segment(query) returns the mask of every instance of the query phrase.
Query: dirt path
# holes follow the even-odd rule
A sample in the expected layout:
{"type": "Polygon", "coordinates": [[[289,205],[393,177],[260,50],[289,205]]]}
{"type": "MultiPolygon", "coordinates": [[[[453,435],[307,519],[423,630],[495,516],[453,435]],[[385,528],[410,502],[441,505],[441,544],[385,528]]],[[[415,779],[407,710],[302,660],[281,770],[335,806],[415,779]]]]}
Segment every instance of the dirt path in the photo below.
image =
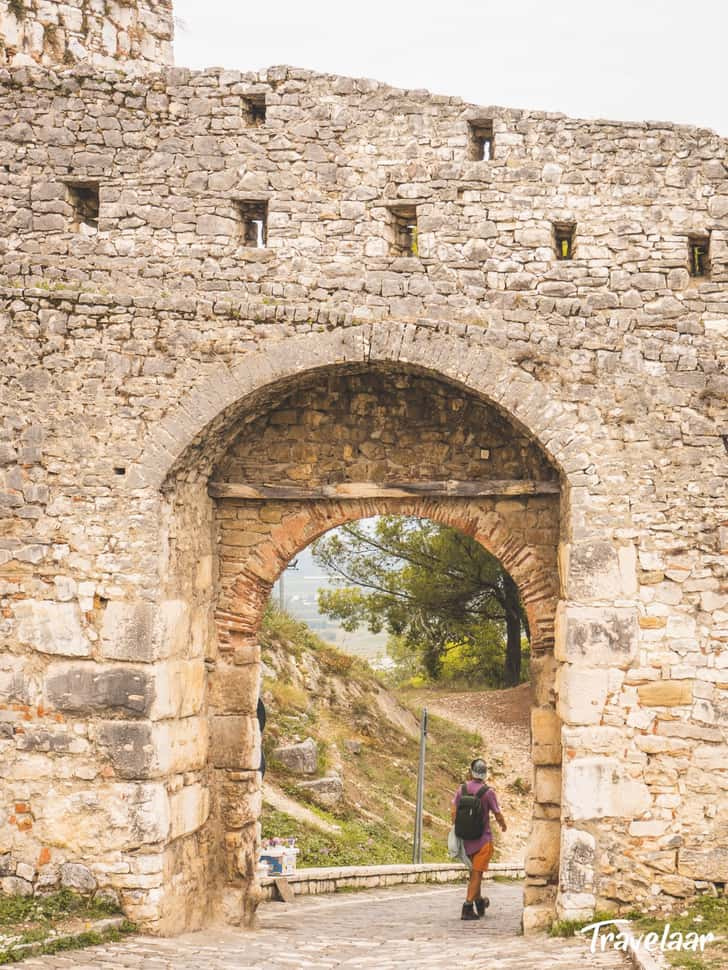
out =
{"type": "Polygon", "coordinates": [[[480,735],[482,739],[482,750],[473,752],[473,757],[480,755],[484,757],[490,768],[488,781],[496,791],[509,827],[507,833],[501,833],[497,825],[493,828],[496,844],[496,859],[510,862],[523,861],[526,841],[529,833],[533,804],[532,787],[532,766],[530,752],[530,688],[527,683],[515,688],[473,692],[454,692],[439,690],[408,691],[406,697],[419,705],[426,705],[431,712],[480,735]]]}

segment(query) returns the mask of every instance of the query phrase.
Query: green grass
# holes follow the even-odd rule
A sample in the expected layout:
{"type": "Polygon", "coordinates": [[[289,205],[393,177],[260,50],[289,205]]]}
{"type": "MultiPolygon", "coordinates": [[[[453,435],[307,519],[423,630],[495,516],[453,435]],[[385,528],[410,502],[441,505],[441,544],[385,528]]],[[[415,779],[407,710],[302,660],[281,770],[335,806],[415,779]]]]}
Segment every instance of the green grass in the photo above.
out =
{"type": "Polygon", "coordinates": [[[549,935],[553,937],[571,937],[584,927],[596,922],[613,919],[615,914],[604,912],[596,912],[593,916],[582,920],[559,920],[552,923],[549,929],[549,935]]]}
{"type": "Polygon", "coordinates": [[[0,935],[15,937],[13,943],[0,949],[0,965],[15,963],[37,954],[49,954],[118,940],[136,929],[132,923],[124,921],[119,929],[110,928],[102,932],[86,931],[79,933],[65,933],[64,924],[71,920],[89,922],[120,914],[118,907],[109,901],[101,899],[91,900],[64,888],[58,892],[39,897],[5,896],[0,897],[0,935]],[[30,950],[23,951],[21,947],[28,944],[39,944],[30,950]]]}
{"type": "Polygon", "coordinates": [[[707,944],[704,953],[678,952],[667,951],[664,955],[669,965],[684,970],[724,970],[728,965],[728,896],[715,897],[706,895],[697,898],[681,913],[664,918],[659,918],[637,912],[630,912],[625,916],[632,921],[634,931],[645,932],[655,932],[662,936],[665,924],[669,922],[671,932],[706,934],[711,931],[716,938],[715,942],[707,944]]]}

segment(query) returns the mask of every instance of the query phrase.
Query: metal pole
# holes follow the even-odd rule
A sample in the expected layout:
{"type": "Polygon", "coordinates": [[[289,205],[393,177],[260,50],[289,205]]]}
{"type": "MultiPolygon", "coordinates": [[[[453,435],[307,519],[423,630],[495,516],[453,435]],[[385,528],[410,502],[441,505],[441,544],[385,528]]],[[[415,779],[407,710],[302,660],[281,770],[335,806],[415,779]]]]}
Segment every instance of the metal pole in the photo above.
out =
{"type": "Polygon", "coordinates": [[[417,786],[415,827],[413,847],[413,863],[418,864],[422,862],[422,822],[424,799],[424,784],[425,764],[428,717],[427,708],[423,708],[421,716],[419,760],[417,786]]]}

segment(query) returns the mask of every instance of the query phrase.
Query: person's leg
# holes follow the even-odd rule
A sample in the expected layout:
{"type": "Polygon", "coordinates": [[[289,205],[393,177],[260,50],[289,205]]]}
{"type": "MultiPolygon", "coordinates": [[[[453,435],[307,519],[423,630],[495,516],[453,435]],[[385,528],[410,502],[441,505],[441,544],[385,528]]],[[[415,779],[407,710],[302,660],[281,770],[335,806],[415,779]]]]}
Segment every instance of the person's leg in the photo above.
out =
{"type": "Polygon", "coordinates": [[[493,842],[485,844],[474,859],[473,873],[477,869],[479,878],[478,881],[477,892],[474,898],[475,905],[479,916],[483,916],[490,902],[487,897],[483,897],[481,892],[482,880],[487,869],[494,850],[493,842]]]}
{"type": "Polygon", "coordinates": [[[466,899],[470,904],[480,897],[482,879],[482,872],[472,868],[469,879],[466,899]]]}
{"type": "Polygon", "coordinates": [[[466,900],[463,904],[462,908],[461,919],[466,920],[477,920],[479,917],[474,908],[474,903],[477,893],[475,887],[475,879],[477,875],[472,864],[474,857],[470,856],[471,868],[467,887],[466,900]]]}

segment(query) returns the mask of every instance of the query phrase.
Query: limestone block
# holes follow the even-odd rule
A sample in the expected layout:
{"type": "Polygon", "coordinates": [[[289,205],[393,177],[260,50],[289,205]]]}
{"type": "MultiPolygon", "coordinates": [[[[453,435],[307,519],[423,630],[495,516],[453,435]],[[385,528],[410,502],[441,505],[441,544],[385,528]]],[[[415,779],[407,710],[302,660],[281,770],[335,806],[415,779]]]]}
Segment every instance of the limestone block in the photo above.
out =
{"type": "Polygon", "coordinates": [[[7,876],[0,879],[0,890],[3,894],[10,895],[16,895],[26,897],[33,895],[33,885],[26,880],[13,876],[7,876]]]}
{"type": "Polygon", "coordinates": [[[569,569],[567,589],[569,599],[580,602],[599,601],[609,602],[624,595],[617,545],[607,541],[600,540],[591,542],[572,543],[569,552],[569,569]]]}
{"type": "Polygon", "coordinates": [[[535,779],[534,791],[536,802],[543,803],[559,804],[561,800],[561,769],[558,767],[548,767],[536,766],[534,771],[535,779]]]}
{"type": "Polygon", "coordinates": [[[548,929],[554,918],[554,913],[553,906],[549,905],[530,905],[524,907],[523,914],[523,931],[525,935],[541,933],[548,929]]]}
{"type": "Polygon", "coordinates": [[[318,751],[317,744],[312,738],[308,737],[302,743],[277,747],[273,752],[273,757],[278,761],[288,770],[298,774],[315,774],[318,770],[318,751]]]}
{"type": "Polygon", "coordinates": [[[148,779],[175,773],[199,769],[204,767],[207,749],[207,720],[202,717],[190,717],[178,720],[155,722],[108,721],[99,723],[97,730],[98,740],[119,777],[127,779],[148,779]]]}
{"type": "Polygon", "coordinates": [[[558,871],[561,825],[559,820],[534,819],[527,849],[527,856],[525,864],[527,876],[554,877],[558,871]]]}
{"type": "Polygon", "coordinates": [[[585,831],[564,826],[561,835],[561,853],[559,883],[562,892],[579,893],[592,891],[594,886],[594,869],[596,857],[596,841],[593,835],[585,831]]]}
{"type": "Polygon", "coordinates": [[[169,797],[170,839],[175,839],[195,831],[203,825],[209,815],[210,801],[209,790],[199,784],[186,785],[177,792],[171,793],[169,797]]]}
{"type": "Polygon", "coordinates": [[[593,893],[583,892],[564,892],[559,895],[557,903],[557,913],[560,919],[565,920],[581,920],[588,919],[593,915],[596,905],[596,898],[593,893]]]}
{"type": "Polygon", "coordinates": [[[169,660],[155,665],[153,674],[154,696],[149,712],[150,720],[162,720],[168,718],[186,718],[200,713],[204,703],[206,681],[207,677],[204,661],[200,658],[194,660],[184,661],[169,660]]]}
{"type": "Polygon", "coordinates": [[[333,774],[323,778],[298,782],[298,787],[307,790],[314,796],[316,801],[328,807],[334,806],[340,802],[344,794],[344,787],[341,779],[337,774],[333,774]]]}
{"type": "Polygon", "coordinates": [[[606,673],[603,669],[584,667],[578,665],[564,664],[559,671],[557,684],[558,694],[557,712],[563,723],[571,725],[583,725],[600,723],[608,691],[608,682],[606,673]]]}
{"type": "Polygon", "coordinates": [[[256,664],[235,665],[218,663],[209,676],[209,702],[210,710],[216,713],[254,713],[257,706],[260,678],[260,666],[256,664]]]}
{"type": "Polygon", "coordinates": [[[644,783],[625,776],[617,760],[609,757],[590,756],[565,762],[563,768],[564,777],[562,799],[563,814],[577,821],[608,817],[632,819],[648,810],[651,804],[649,789],[644,783]]]}
{"type": "Polygon", "coordinates": [[[35,829],[47,833],[47,839],[64,850],[72,858],[97,858],[99,846],[103,846],[105,853],[130,850],[145,844],[155,844],[166,840],[169,829],[169,806],[165,786],[161,783],[135,783],[124,782],[96,784],[87,788],[75,786],[68,789],[61,785],[55,785],[35,810],[36,816],[35,829]]]}
{"type": "Polygon", "coordinates": [[[561,722],[554,708],[537,708],[533,707],[531,711],[532,755],[534,765],[560,765],[562,756],[561,739],[561,722]]]}
{"type": "Polygon", "coordinates": [[[0,700],[6,703],[11,702],[26,704],[30,703],[30,696],[29,685],[24,673],[25,663],[25,658],[19,656],[3,655],[0,659],[0,700]]]}
{"type": "Polygon", "coordinates": [[[101,628],[101,642],[100,649],[102,657],[117,660],[148,662],[155,658],[154,641],[154,628],[156,609],[154,605],[146,602],[130,603],[112,600],[105,608],[101,628]]]}
{"type": "Polygon", "coordinates": [[[688,680],[661,680],[639,685],[637,689],[640,702],[645,706],[654,707],[670,707],[688,705],[692,703],[693,697],[693,683],[688,680]]]}
{"type": "Polygon", "coordinates": [[[572,663],[581,663],[593,667],[603,666],[625,668],[629,666],[637,655],[639,640],[638,614],[634,608],[586,607],[560,603],[557,611],[555,635],[555,650],[557,658],[572,663]]]}
{"type": "Polygon", "coordinates": [[[154,690],[153,681],[149,671],[115,665],[87,663],[54,663],[49,666],[46,676],[46,693],[49,706],[65,712],[88,713],[100,710],[114,711],[141,716],[149,712],[154,690]]]}
{"type": "Polygon", "coordinates": [[[183,659],[187,657],[189,642],[191,618],[189,604],[183,600],[174,599],[161,602],[159,610],[159,646],[160,656],[183,659]]]}
{"type": "Polygon", "coordinates": [[[78,607],[72,603],[58,603],[50,601],[24,601],[15,605],[14,610],[17,621],[16,633],[19,642],[31,646],[39,652],[74,657],[87,656],[91,655],[91,646],[82,628],[78,607]]]}
{"type": "Polygon", "coordinates": [[[678,852],[678,872],[683,876],[711,882],[728,882],[728,848],[718,846],[706,847],[699,849],[685,847],[678,852]]]}
{"type": "Polygon", "coordinates": [[[97,886],[97,881],[91,872],[86,866],[76,863],[61,864],[60,871],[61,885],[65,888],[71,889],[77,892],[86,894],[94,892],[97,886]]]}
{"type": "Polygon", "coordinates": [[[210,719],[210,756],[214,767],[242,770],[257,770],[260,763],[259,734],[257,720],[254,716],[244,715],[213,715],[210,719]]]}

